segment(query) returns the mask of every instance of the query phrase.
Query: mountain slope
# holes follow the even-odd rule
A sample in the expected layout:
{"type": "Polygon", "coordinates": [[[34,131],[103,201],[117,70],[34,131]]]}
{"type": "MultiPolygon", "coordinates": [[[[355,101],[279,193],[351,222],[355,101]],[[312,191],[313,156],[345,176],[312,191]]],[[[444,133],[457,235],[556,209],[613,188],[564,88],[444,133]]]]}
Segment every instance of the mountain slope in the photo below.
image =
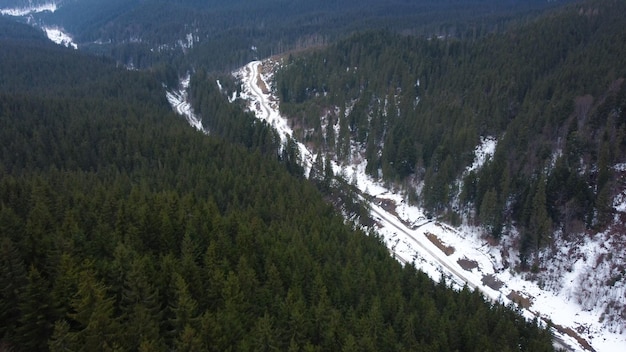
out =
{"type": "MultiPolygon", "coordinates": [[[[136,68],[145,68],[161,63],[173,63],[183,71],[191,67],[220,71],[236,68],[254,59],[293,49],[322,45],[355,31],[371,28],[384,28],[413,33],[432,33],[454,36],[479,36],[502,27],[516,16],[531,13],[543,8],[555,6],[555,2],[539,0],[526,1],[516,0],[503,1],[497,0],[442,1],[424,0],[411,1],[351,0],[310,2],[301,0],[293,1],[275,0],[253,1],[247,0],[237,1],[153,0],[149,1],[55,0],[42,3],[54,4],[55,11],[33,12],[23,19],[34,25],[62,29],[81,49],[106,54],[127,65],[136,68]]],[[[10,0],[0,3],[0,8],[7,9],[36,8],[39,2],[30,3],[22,0],[10,0]]]]}
{"type": "Polygon", "coordinates": [[[506,267],[511,267],[544,288],[575,302],[586,311],[594,311],[608,332],[623,332],[624,255],[624,162],[626,158],[625,122],[626,85],[623,13],[625,4],[620,1],[586,1],[548,14],[508,32],[471,42],[447,38],[417,38],[378,32],[360,34],[322,50],[283,57],[274,76],[275,92],[280,98],[282,112],[291,118],[296,137],[343,164],[355,164],[366,159],[368,173],[405,190],[406,200],[419,204],[440,218],[457,224],[480,226],[486,238],[499,246],[506,267]],[[494,153],[481,167],[471,166],[476,162],[473,150],[480,149],[487,140],[495,144],[494,153]]]}
{"type": "MultiPolygon", "coordinates": [[[[614,273],[610,268],[623,261],[619,243],[603,234],[594,238],[583,236],[574,241],[556,243],[557,253],[547,253],[546,274],[543,278],[510,269],[510,263],[518,261],[518,252],[506,244],[511,238],[503,239],[498,247],[493,246],[493,240],[485,236],[479,227],[464,226],[456,229],[431,218],[421,208],[407,204],[405,195],[393,186],[373,179],[365,173],[365,162],[358,159],[349,164],[338,165],[329,158],[308,149],[306,144],[297,142],[305,172],[309,178],[347,218],[360,217],[362,223],[377,230],[395,259],[403,263],[413,263],[435,280],[450,279],[459,289],[466,285],[481,292],[494,301],[520,305],[522,313],[531,318],[538,317],[553,326],[556,346],[573,351],[593,350],[610,351],[623,351],[626,340],[621,333],[620,305],[626,286],[613,280],[614,273]],[[356,197],[360,205],[355,209],[352,197],[356,197]],[[604,285],[610,279],[614,284],[604,285]]],[[[242,81],[241,97],[258,118],[269,121],[282,135],[294,135],[287,120],[278,113],[278,100],[267,87],[272,86],[270,69],[276,64],[271,60],[253,62],[235,73],[242,81]]],[[[476,160],[470,169],[479,169],[495,150],[495,139],[484,139],[474,152],[476,160]]]]}
{"type": "MultiPolygon", "coordinates": [[[[298,58],[288,58],[276,75],[276,87],[283,111],[302,125],[301,137],[314,142],[321,148],[329,148],[339,160],[350,161],[350,143],[355,142],[368,162],[368,171],[391,181],[409,178],[415,187],[423,180],[422,205],[440,213],[453,210],[454,200],[469,203],[478,213],[485,194],[492,188],[496,191],[497,207],[504,211],[496,218],[517,222],[526,228],[530,214],[522,216],[525,199],[533,196],[542,172],[549,184],[544,192],[553,197],[567,191],[558,187],[566,183],[552,179],[560,177],[587,184],[580,195],[571,194],[548,200],[546,213],[557,226],[574,217],[583,218],[589,228],[601,229],[610,219],[609,214],[594,213],[605,206],[598,200],[602,187],[617,179],[606,169],[625,161],[622,118],[624,59],[622,41],[625,35],[620,16],[621,2],[592,2],[587,5],[574,6],[517,30],[473,43],[454,40],[426,40],[383,33],[362,34],[337,44],[328,49],[298,58]],[[462,174],[473,161],[472,151],[483,136],[498,138],[494,159],[481,169],[468,174],[462,174]],[[563,205],[576,199],[589,204],[574,214],[564,214],[563,205]],[[457,191],[455,182],[463,176],[465,188],[457,191]],[[593,163],[603,171],[592,168],[593,163]]],[[[496,229],[493,234],[497,238],[503,229],[496,229]]],[[[609,196],[619,193],[612,189],[609,196]]]]}
{"type": "Polygon", "coordinates": [[[351,349],[376,351],[383,350],[435,349],[484,350],[519,349],[531,351],[552,350],[550,333],[505,306],[488,304],[478,292],[450,290],[445,283],[436,284],[410,266],[402,267],[390,257],[379,239],[347,226],[309,183],[292,175],[275,159],[275,151],[262,154],[258,149],[239,146],[194,130],[170,111],[155,72],[131,72],[117,68],[115,63],[44,43],[40,46],[14,39],[2,41],[0,92],[0,228],[0,347],[9,350],[222,350],[295,349],[322,350],[351,349]],[[34,73],[31,87],[20,79],[38,63],[54,72],[51,80],[34,73]]]}

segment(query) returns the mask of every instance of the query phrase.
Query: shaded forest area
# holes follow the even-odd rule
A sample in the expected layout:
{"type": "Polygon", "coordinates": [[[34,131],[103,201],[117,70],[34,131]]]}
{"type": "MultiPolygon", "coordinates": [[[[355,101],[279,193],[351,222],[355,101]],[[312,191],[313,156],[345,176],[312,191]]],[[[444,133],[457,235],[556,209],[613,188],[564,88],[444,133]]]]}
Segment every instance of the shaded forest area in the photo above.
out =
{"type": "Polygon", "coordinates": [[[310,183],[290,174],[274,153],[257,144],[233,143],[192,130],[167,105],[158,77],[162,72],[131,72],[119,69],[111,62],[50,45],[34,32],[0,19],[5,34],[0,40],[0,246],[0,347],[11,351],[109,351],[116,350],[167,351],[229,350],[352,351],[457,350],[552,351],[550,332],[522,318],[514,309],[486,302],[479,292],[449,290],[444,280],[437,285],[412,266],[399,265],[376,236],[351,228],[322,198],[310,183]]]}
{"type": "MultiPolygon", "coordinates": [[[[124,64],[140,69],[168,63],[184,71],[193,68],[202,68],[212,71],[228,71],[242,66],[252,60],[291,50],[328,44],[351,33],[374,28],[421,35],[439,35],[476,38],[493,31],[499,31],[521,15],[528,15],[569,0],[550,2],[542,0],[470,0],[458,1],[414,0],[341,0],[337,1],[269,0],[202,1],[198,0],[82,0],[65,2],[53,13],[34,14],[36,21],[61,27],[73,37],[81,49],[112,57],[124,64]]],[[[26,3],[26,1],[12,0],[8,3],[26,3]]]]}

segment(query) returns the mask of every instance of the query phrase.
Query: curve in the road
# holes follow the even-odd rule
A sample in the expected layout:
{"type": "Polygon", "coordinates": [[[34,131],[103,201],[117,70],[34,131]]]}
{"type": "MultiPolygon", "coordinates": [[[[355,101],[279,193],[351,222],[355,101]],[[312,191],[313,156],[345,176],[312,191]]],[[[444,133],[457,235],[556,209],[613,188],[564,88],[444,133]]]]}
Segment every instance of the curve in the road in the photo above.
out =
{"type": "MultiPolygon", "coordinates": [[[[432,260],[437,263],[447,271],[449,275],[456,277],[460,283],[467,284],[470,288],[480,290],[488,298],[494,302],[498,301],[487,292],[483,286],[475,283],[461,269],[456,267],[439,254],[414,237],[411,229],[405,226],[394,214],[390,213],[370,202],[368,202],[373,213],[381,218],[381,220],[392,226],[403,234],[405,238],[412,240],[415,245],[421,250],[431,256],[432,260]]],[[[257,116],[274,126],[274,121],[269,121],[272,117],[272,109],[266,96],[258,85],[260,61],[254,61],[246,65],[243,79],[249,88],[251,94],[255,96],[263,111],[258,111],[255,106],[253,110],[259,113],[265,112],[265,117],[257,116]]],[[[573,350],[571,346],[562,338],[556,332],[553,337],[560,343],[561,347],[571,350],[573,350]]],[[[392,253],[406,263],[409,261],[396,252],[392,253]]],[[[537,313],[531,311],[527,309],[526,310],[537,317],[537,313]]],[[[360,194],[361,199],[365,199],[364,195],[360,194]]],[[[419,226],[425,226],[428,222],[419,226]]]]}

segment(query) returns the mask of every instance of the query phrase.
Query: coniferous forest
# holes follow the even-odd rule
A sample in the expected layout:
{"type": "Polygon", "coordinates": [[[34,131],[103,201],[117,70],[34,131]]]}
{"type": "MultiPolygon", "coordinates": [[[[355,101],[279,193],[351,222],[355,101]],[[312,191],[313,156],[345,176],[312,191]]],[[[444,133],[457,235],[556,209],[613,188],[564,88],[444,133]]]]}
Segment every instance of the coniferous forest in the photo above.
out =
{"type": "Polygon", "coordinates": [[[278,350],[301,351],[535,351],[552,350],[550,331],[524,319],[515,309],[486,301],[481,294],[467,289],[451,290],[444,280],[437,284],[410,265],[403,266],[393,259],[376,234],[367,234],[344,221],[309,182],[290,170],[289,161],[279,155],[275,136],[236,106],[217,108],[214,113],[235,117],[231,125],[222,126],[225,136],[203,134],[190,128],[169,109],[161,84],[176,78],[164,67],[128,72],[106,57],[89,55],[52,45],[36,30],[0,17],[0,299],[0,351],[261,351],[278,350]]]}
{"type": "MultiPolygon", "coordinates": [[[[62,27],[71,34],[82,50],[112,57],[126,65],[146,69],[165,62],[181,70],[203,68],[211,71],[236,69],[254,59],[260,59],[292,50],[328,44],[351,33],[376,28],[383,28],[420,35],[431,33],[452,34],[462,36],[479,36],[501,28],[516,17],[559,5],[566,0],[551,1],[539,0],[444,0],[321,0],[313,2],[306,0],[104,0],[53,0],[61,5],[52,13],[35,14],[37,21],[48,23],[63,23],[62,27]]],[[[12,5],[17,7],[50,2],[49,0],[2,0],[0,7],[12,5]]]]}
{"type": "Polygon", "coordinates": [[[537,251],[553,245],[552,234],[598,233],[605,230],[614,220],[613,197],[620,192],[621,179],[612,166],[626,162],[626,70],[626,33],[622,14],[626,11],[625,1],[582,1],[534,18],[512,24],[508,31],[468,37],[408,36],[386,31],[372,31],[358,34],[319,50],[311,50],[301,55],[284,55],[275,77],[276,93],[280,98],[282,111],[300,128],[299,137],[339,160],[348,161],[353,157],[352,144],[356,143],[371,175],[403,186],[412,200],[449,222],[460,223],[462,215],[485,228],[494,239],[520,231],[519,245],[524,270],[537,251]],[[465,172],[474,160],[474,149],[486,136],[498,139],[498,146],[492,159],[481,169],[465,172]]]}

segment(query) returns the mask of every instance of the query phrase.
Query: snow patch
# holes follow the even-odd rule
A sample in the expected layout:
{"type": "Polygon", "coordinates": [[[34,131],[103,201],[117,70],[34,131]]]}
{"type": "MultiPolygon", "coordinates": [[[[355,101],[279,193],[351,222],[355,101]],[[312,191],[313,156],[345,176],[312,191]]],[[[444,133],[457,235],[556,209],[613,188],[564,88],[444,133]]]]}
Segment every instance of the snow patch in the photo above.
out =
{"type": "MultiPolygon", "coordinates": [[[[471,288],[480,290],[489,300],[506,304],[515,304],[518,297],[527,298],[528,304],[519,311],[528,319],[538,318],[545,323],[549,321],[575,331],[597,351],[626,351],[626,336],[602,322],[606,309],[616,302],[621,302],[626,293],[622,282],[616,282],[614,291],[606,303],[594,304],[594,297],[606,297],[599,290],[602,275],[594,277],[595,264],[606,251],[601,238],[591,241],[582,242],[577,248],[582,255],[569,269],[569,275],[561,275],[560,284],[553,287],[546,287],[534,277],[527,277],[528,273],[517,273],[510,269],[511,263],[519,263],[518,251],[512,249],[513,235],[504,234],[500,242],[507,251],[501,251],[500,247],[491,245],[483,235],[483,229],[469,226],[454,228],[429,217],[421,208],[407,204],[406,197],[400,190],[390,188],[365,173],[366,160],[357,156],[344,165],[332,160],[333,173],[340,175],[360,190],[362,200],[367,201],[370,207],[370,215],[375,221],[374,229],[379,233],[393,257],[405,264],[413,263],[437,282],[443,277],[456,288],[467,285],[471,288]]],[[[258,73],[262,62],[255,61],[233,73],[244,84],[240,98],[248,101],[248,107],[258,118],[266,121],[277,129],[285,141],[286,137],[294,135],[286,119],[281,116],[278,109],[278,99],[270,93],[271,72],[258,73]]],[[[484,137],[476,148],[474,162],[467,171],[479,169],[494,153],[498,141],[493,137],[484,137]]],[[[585,351],[584,347],[572,336],[553,328],[556,346],[573,351],[585,351]]],[[[298,143],[306,169],[310,169],[314,156],[302,143],[298,143]]],[[[615,200],[616,208],[626,210],[626,191],[615,200]]],[[[572,248],[563,248],[564,253],[552,254],[553,258],[570,258],[572,248]]],[[[358,146],[352,145],[351,155],[359,155],[358,146]]],[[[354,102],[349,102],[344,109],[347,115],[354,102]]],[[[609,270],[611,266],[603,264],[601,271],[609,270]]],[[[328,128],[328,115],[322,123],[328,128]]]]}
{"type": "Polygon", "coordinates": [[[181,39],[177,41],[177,45],[186,53],[189,49],[193,48],[195,41],[196,43],[199,39],[192,34],[194,33],[187,33],[184,39],[181,39]]]}
{"type": "Polygon", "coordinates": [[[56,3],[52,2],[38,5],[33,5],[25,7],[17,8],[8,8],[0,9],[0,14],[5,15],[11,16],[18,17],[26,16],[31,14],[45,12],[50,12],[54,13],[58,8],[56,3]]]}
{"type": "Polygon", "coordinates": [[[621,172],[626,172],[626,163],[619,163],[621,164],[617,164],[614,166],[614,170],[621,172]]]}
{"type": "Polygon", "coordinates": [[[615,197],[614,202],[614,208],[617,212],[624,213],[626,212],[626,191],[623,191],[615,197]]]}
{"type": "Polygon", "coordinates": [[[66,47],[70,47],[74,49],[78,49],[78,45],[73,42],[73,38],[68,34],[61,29],[57,27],[43,27],[47,37],[52,41],[57,44],[62,45],[66,47]]]}
{"type": "Polygon", "coordinates": [[[184,117],[190,125],[198,130],[208,134],[208,130],[203,127],[201,119],[195,114],[188,98],[188,90],[190,82],[190,76],[189,74],[180,80],[179,86],[177,90],[167,91],[166,94],[166,98],[176,113],[184,117]]]}
{"type": "MultiPolygon", "coordinates": [[[[37,13],[48,12],[54,13],[59,7],[56,2],[51,2],[40,4],[33,4],[29,1],[30,6],[0,9],[0,14],[17,17],[23,17],[32,15],[37,13]]],[[[46,26],[36,25],[43,30],[48,38],[55,43],[66,47],[70,47],[74,49],[79,49],[70,34],[64,32],[63,29],[55,26],[46,26]]],[[[28,22],[32,24],[32,18],[29,18],[28,22]]]]}
{"type": "Polygon", "coordinates": [[[485,163],[488,160],[494,155],[497,143],[496,138],[488,136],[486,137],[481,137],[481,141],[479,145],[475,148],[474,155],[475,155],[473,164],[467,169],[467,172],[475,171],[481,168],[485,163]]]}
{"type": "MultiPolygon", "coordinates": [[[[279,111],[278,100],[271,92],[270,85],[272,78],[271,70],[262,70],[263,63],[260,61],[253,61],[242,68],[234,72],[233,75],[244,83],[239,97],[247,101],[249,110],[253,112],[257,118],[265,121],[278,131],[283,147],[293,135],[293,130],[289,125],[287,119],[282,116],[279,111]]],[[[303,143],[297,142],[297,146],[299,150],[305,172],[307,178],[312,165],[315,159],[316,155],[309,151],[303,143]]],[[[265,62],[266,65],[272,66],[276,64],[275,62],[265,62]]]]}

